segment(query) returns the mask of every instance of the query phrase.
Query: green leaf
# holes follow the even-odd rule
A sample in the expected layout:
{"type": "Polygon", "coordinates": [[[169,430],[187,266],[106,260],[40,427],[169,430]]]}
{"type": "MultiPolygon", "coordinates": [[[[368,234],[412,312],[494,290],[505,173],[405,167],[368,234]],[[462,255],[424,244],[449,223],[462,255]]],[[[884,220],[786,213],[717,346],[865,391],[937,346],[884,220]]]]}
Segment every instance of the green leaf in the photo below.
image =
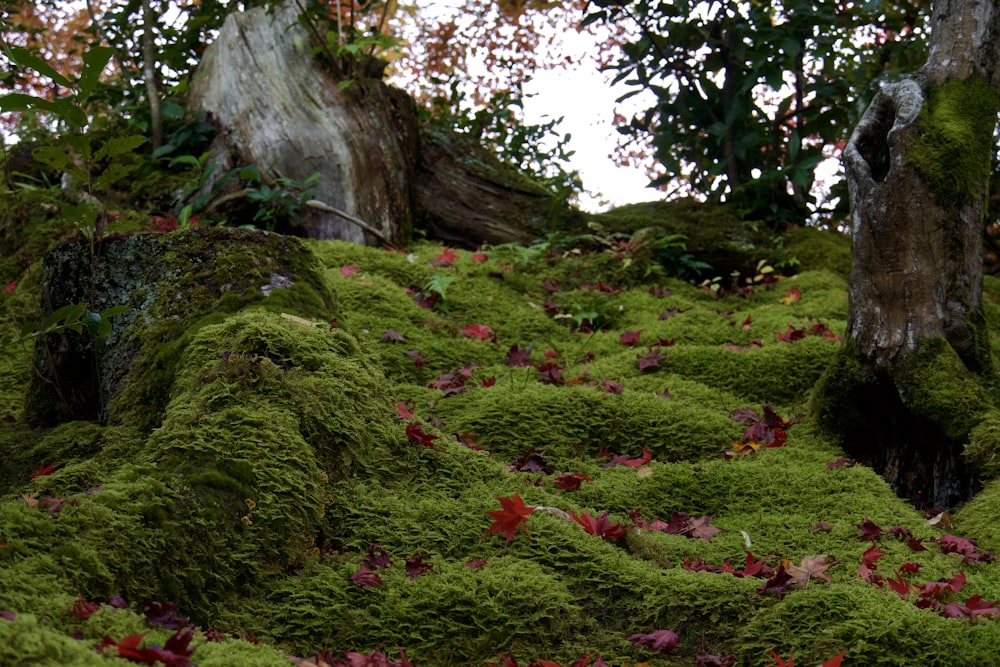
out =
{"type": "Polygon", "coordinates": [[[65,87],[72,87],[72,83],[64,76],[42,59],[38,57],[25,47],[15,46],[10,46],[5,49],[5,53],[15,64],[33,69],[43,75],[48,77],[58,84],[65,87]]]}
{"type": "Polygon", "coordinates": [[[57,171],[73,172],[74,170],[79,171],[65,148],[53,146],[43,146],[32,151],[32,158],[57,171]]]}
{"type": "Polygon", "coordinates": [[[75,125],[85,125],[88,121],[87,117],[81,108],[71,102],[69,98],[53,100],[48,100],[21,93],[10,93],[0,97],[0,111],[4,112],[17,111],[43,111],[51,113],[75,125]]]}
{"type": "Polygon", "coordinates": [[[178,147],[169,143],[161,146],[152,152],[151,158],[155,159],[162,157],[174,151],[178,147]]]}
{"type": "Polygon", "coordinates": [[[101,312],[101,316],[106,319],[109,319],[119,315],[124,314],[133,310],[128,305],[119,304],[108,308],[101,312]]]}
{"type": "Polygon", "coordinates": [[[78,81],[78,100],[85,101],[90,95],[98,81],[101,74],[114,52],[114,48],[103,46],[95,46],[82,56],[83,68],[78,81]]]}
{"type": "Polygon", "coordinates": [[[45,318],[39,330],[44,333],[51,331],[60,325],[65,325],[69,323],[79,321],[87,311],[87,304],[69,304],[58,309],[45,318]]]}
{"type": "Polygon", "coordinates": [[[126,177],[137,169],[137,165],[129,165],[118,163],[110,163],[108,167],[101,172],[93,182],[93,190],[98,192],[107,190],[114,184],[126,177]]]}
{"type": "Polygon", "coordinates": [[[97,152],[95,156],[99,161],[105,157],[112,158],[122,154],[134,151],[139,146],[146,142],[145,136],[137,135],[130,135],[132,136],[115,137],[108,140],[97,152]]]}

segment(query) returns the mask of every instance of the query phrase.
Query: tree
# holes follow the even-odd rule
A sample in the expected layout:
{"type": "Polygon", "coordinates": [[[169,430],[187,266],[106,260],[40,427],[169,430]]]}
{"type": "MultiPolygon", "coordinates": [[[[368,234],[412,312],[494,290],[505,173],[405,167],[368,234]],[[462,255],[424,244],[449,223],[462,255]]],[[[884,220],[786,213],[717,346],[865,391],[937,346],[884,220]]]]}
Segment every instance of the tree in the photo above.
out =
{"type": "Polygon", "coordinates": [[[820,392],[823,423],[841,435],[846,451],[883,474],[900,495],[930,506],[947,507],[968,497],[978,482],[998,472],[993,458],[1000,428],[990,388],[994,380],[990,334],[985,325],[982,304],[982,240],[1000,85],[998,38],[1000,11],[993,0],[939,0],[934,7],[928,60],[920,70],[899,82],[884,84],[858,124],[843,154],[850,187],[853,254],[847,339],[839,365],[832,370],[820,392]]]}
{"type": "Polygon", "coordinates": [[[885,3],[883,12],[872,16],[867,6],[823,0],[769,0],[749,2],[728,1],[712,3],[601,0],[588,20],[630,25],[632,38],[623,45],[624,56],[615,66],[618,80],[652,94],[654,103],[620,129],[625,135],[652,143],[661,169],[655,185],[671,185],[681,192],[726,200],[747,214],[776,222],[803,222],[813,209],[825,207],[814,201],[815,166],[837,152],[867,98],[872,80],[889,72],[906,71],[919,56],[920,2],[885,3]]]}

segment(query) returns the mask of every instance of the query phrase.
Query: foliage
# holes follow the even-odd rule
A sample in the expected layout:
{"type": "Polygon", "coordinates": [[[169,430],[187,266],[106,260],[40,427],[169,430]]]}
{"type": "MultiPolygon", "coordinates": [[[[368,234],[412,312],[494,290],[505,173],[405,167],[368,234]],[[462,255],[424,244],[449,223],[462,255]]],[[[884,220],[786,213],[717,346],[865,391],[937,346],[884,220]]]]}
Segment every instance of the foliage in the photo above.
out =
{"type": "Polygon", "coordinates": [[[824,158],[837,155],[870,96],[872,81],[899,71],[911,71],[920,60],[921,6],[907,1],[885,5],[874,21],[868,7],[820,0],[787,0],[746,3],[724,2],[701,8],[690,2],[658,3],[639,0],[631,2],[598,2],[586,21],[632,25],[634,37],[623,46],[624,56],[615,66],[617,79],[635,88],[627,97],[642,90],[651,92],[656,102],[620,129],[629,136],[650,138],[663,172],[654,185],[682,181],[682,190],[729,201],[747,215],[800,223],[813,205],[814,169],[824,158]]]}

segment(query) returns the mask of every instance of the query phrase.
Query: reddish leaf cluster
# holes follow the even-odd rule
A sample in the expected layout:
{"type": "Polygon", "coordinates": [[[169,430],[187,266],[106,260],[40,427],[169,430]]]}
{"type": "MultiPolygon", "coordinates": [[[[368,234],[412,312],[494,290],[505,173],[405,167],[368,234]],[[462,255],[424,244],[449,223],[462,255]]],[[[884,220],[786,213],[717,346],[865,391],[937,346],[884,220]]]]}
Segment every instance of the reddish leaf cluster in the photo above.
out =
{"type": "Polygon", "coordinates": [[[406,425],[406,435],[413,440],[422,445],[433,448],[433,441],[439,438],[438,436],[426,433],[420,424],[413,422],[406,425]]]}
{"type": "Polygon", "coordinates": [[[601,467],[606,469],[618,466],[624,466],[632,468],[638,468],[652,461],[652,452],[648,449],[643,447],[641,456],[634,458],[629,455],[623,454],[613,454],[603,449],[599,453],[599,457],[611,459],[601,467]]]}
{"type": "Polygon", "coordinates": [[[477,364],[473,362],[457,370],[439,375],[436,379],[426,384],[427,388],[436,389],[443,392],[446,397],[466,392],[472,388],[465,384],[470,380],[474,380],[474,375],[477,364]]]}
{"type": "Polygon", "coordinates": [[[644,634],[638,633],[630,636],[629,641],[635,645],[643,645],[647,646],[653,650],[668,654],[675,649],[680,639],[678,634],[671,630],[657,630],[644,634]]]}
{"type": "Polygon", "coordinates": [[[146,633],[140,633],[126,637],[117,642],[105,634],[97,648],[101,652],[110,647],[115,647],[118,656],[131,661],[151,665],[161,663],[166,667],[191,667],[190,657],[195,649],[189,646],[195,630],[193,625],[183,630],[178,630],[175,634],[168,638],[164,647],[153,645],[143,648],[138,647],[146,633]]]}
{"type": "Polygon", "coordinates": [[[596,518],[592,516],[584,510],[579,516],[573,513],[569,513],[572,520],[582,526],[589,534],[601,537],[610,541],[614,541],[625,535],[626,529],[620,525],[611,523],[607,512],[600,513],[596,518]]]}
{"type": "Polygon", "coordinates": [[[742,443],[734,443],[737,447],[737,453],[748,453],[761,447],[772,448],[784,446],[787,440],[787,430],[799,421],[799,418],[785,419],[779,416],[768,403],[762,406],[763,416],[751,408],[737,409],[731,413],[730,418],[747,427],[743,433],[742,443]]]}
{"type": "Polygon", "coordinates": [[[476,323],[472,323],[463,328],[460,332],[466,337],[486,341],[493,339],[494,335],[494,332],[491,326],[476,323]]]}
{"type": "Polygon", "coordinates": [[[685,512],[673,512],[668,523],[656,518],[651,522],[642,517],[641,509],[630,510],[629,514],[632,521],[632,526],[641,529],[664,532],[668,534],[681,535],[693,539],[704,539],[708,541],[723,530],[710,525],[712,515],[706,515],[696,518],[685,512]]]}

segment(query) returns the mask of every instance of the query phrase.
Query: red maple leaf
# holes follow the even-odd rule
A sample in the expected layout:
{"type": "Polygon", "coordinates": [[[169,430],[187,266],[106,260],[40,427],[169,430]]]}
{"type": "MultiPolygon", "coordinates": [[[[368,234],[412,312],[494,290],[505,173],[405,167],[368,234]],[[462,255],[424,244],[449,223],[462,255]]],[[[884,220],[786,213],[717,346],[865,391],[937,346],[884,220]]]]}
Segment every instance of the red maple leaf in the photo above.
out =
{"type": "Polygon", "coordinates": [[[769,649],[772,656],[777,662],[773,667],[794,667],[794,649],[790,652],[788,660],[786,661],[779,656],[774,650],[769,649]]]}
{"type": "Polygon", "coordinates": [[[1000,615],[1000,608],[997,608],[998,601],[983,601],[981,596],[976,595],[967,599],[964,605],[952,602],[945,605],[942,615],[954,618],[972,618],[982,615],[1000,615]]]}
{"type": "Polygon", "coordinates": [[[4,291],[8,294],[12,294],[16,289],[19,281],[15,279],[8,282],[6,286],[4,291]]]}
{"type": "Polygon", "coordinates": [[[793,577],[786,572],[783,562],[757,591],[758,595],[770,591],[774,591],[779,601],[793,582],[793,577]]]}
{"type": "Polygon", "coordinates": [[[29,478],[34,479],[51,475],[54,469],[58,462],[54,461],[50,464],[40,464],[39,469],[37,472],[31,474],[29,478]]]}
{"type": "Polygon", "coordinates": [[[414,360],[414,364],[417,369],[423,369],[425,361],[425,359],[419,350],[413,349],[415,350],[408,350],[404,351],[404,355],[413,359],[414,360]]]}
{"type": "Polygon", "coordinates": [[[666,358],[665,356],[660,354],[658,349],[650,348],[646,355],[637,355],[638,367],[641,373],[650,370],[655,370],[659,368],[659,363],[666,358]]]}
{"type": "Polygon", "coordinates": [[[526,506],[517,492],[513,497],[496,497],[503,509],[486,512],[495,521],[489,528],[484,537],[494,533],[504,533],[506,537],[505,545],[509,543],[519,528],[525,530],[524,525],[535,508],[534,506],[526,506]]]}
{"type": "Polygon", "coordinates": [[[406,435],[417,442],[428,447],[433,447],[433,441],[437,439],[438,436],[427,434],[418,423],[409,423],[406,428],[406,435]]]}
{"type": "Polygon", "coordinates": [[[396,411],[398,416],[404,421],[414,421],[416,417],[409,407],[406,402],[401,401],[396,403],[396,411]]]}
{"type": "Polygon", "coordinates": [[[582,473],[574,472],[568,472],[560,475],[552,480],[555,485],[564,490],[570,491],[579,489],[583,481],[594,481],[590,477],[582,473]]]}
{"type": "Polygon", "coordinates": [[[611,394],[622,394],[624,387],[620,383],[610,380],[605,379],[601,381],[601,386],[604,391],[611,394]]]}
{"type": "Polygon", "coordinates": [[[693,519],[689,524],[690,528],[688,536],[694,539],[702,539],[709,541],[717,534],[724,531],[722,529],[709,525],[712,518],[712,515],[705,515],[697,519],[693,519]]]}
{"type": "Polygon", "coordinates": [[[339,274],[344,277],[351,277],[362,270],[352,263],[342,266],[339,270],[339,274]]]}
{"type": "Polygon", "coordinates": [[[378,543],[374,543],[369,545],[367,554],[364,560],[365,566],[371,569],[383,569],[389,567],[392,563],[390,557],[383,547],[378,543]]]}
{"type": "Polygon", "coordinates": [[[99,603],[86,601],[80,594],[74,602],[73,609],[74,616],[85,619],[94,613],[100,610],[101,605],[99,603]]]}
{"type": "Polygon", "coordinates": [[[509,348],[505,360],[505,364],[509,366],[519,367],[530,366],[532,362],[530,361],[531,348],[522,348],[515,344],[509,348]]]}
{"type": "Polygon", "coordinates": [[[446,247],[443,252],[435,256],[435,260],[430,262],[429,263],[435,266],[449,266],[458,259],[459,255],[455,250],[446,247]]]}
{"type": "Polygon", "coordinates": [[[797,329],[790,325],[785,332],[778,332],[778,337],[779,341],[789,343],[806,338],[807,333],[805,327],[802,327],[797,329]]]}
{"type": "Polygon", "coordinates": [[[408,577],[415,578],[433,570],[433,564],[423,562],[422,556],[415,555],[405,559],[405,572],[408,577]]]}
{"type": "Polygon", "coordinates": [[[607,512],[602,513],[596,518],[590,515],[587,511],[583,511],[579,517],[573,513],[569,513],[571,518],[585,529],[589,534],[602,537],[611,541],[617,540],[625,535],[625,529],[619,524],[612,524],[609,519],[607,512]]]}
{"type": "Polygon", "coordinates": [[[471,255],[471,261],[476,264],[484,262],[488,260],[490,255],[477,249],[478,250],[471,255]]]}
{"type": "Polygon", "coordinates": [[[793,286],[789,291],[785,293],[783,297],[779,299],[779,302],[785,305],[789,305],[799,300],[801,295],[799,289],[793,286]]]}
{"type": "Polygon", "coordinates": [[[863,541],[875,541],[880,538],[882,531],[881,527],[874,523],[867,516],[862,523],[856,525],[861,531],[860,539],[863,541]]]}
{"type": "Polygon", "coordinates": [[[638,344],[642,333],[643,333],[644,329],[633,331],[626,331],[620,335],[619,342],[621,345],[634,346],[638,344]]]}
{"type": "Polygon", "coordinates": [[[647,645],[653,650],[668,653],[672,652],[676,647],[679,641],[679,636],[674,631],[668,630],[657,630],[652,632],[644,634],[639,633],[631,635],[628,639],[633,645],[647,645]]]}
{"type": "Polygon", "coordinates": [[[494,334],[493,329],[489,326],[476,323],[468,325],[462,329],[461,333],[468,338],[474,338],[485,341],[491,339],[494,334]]]}

